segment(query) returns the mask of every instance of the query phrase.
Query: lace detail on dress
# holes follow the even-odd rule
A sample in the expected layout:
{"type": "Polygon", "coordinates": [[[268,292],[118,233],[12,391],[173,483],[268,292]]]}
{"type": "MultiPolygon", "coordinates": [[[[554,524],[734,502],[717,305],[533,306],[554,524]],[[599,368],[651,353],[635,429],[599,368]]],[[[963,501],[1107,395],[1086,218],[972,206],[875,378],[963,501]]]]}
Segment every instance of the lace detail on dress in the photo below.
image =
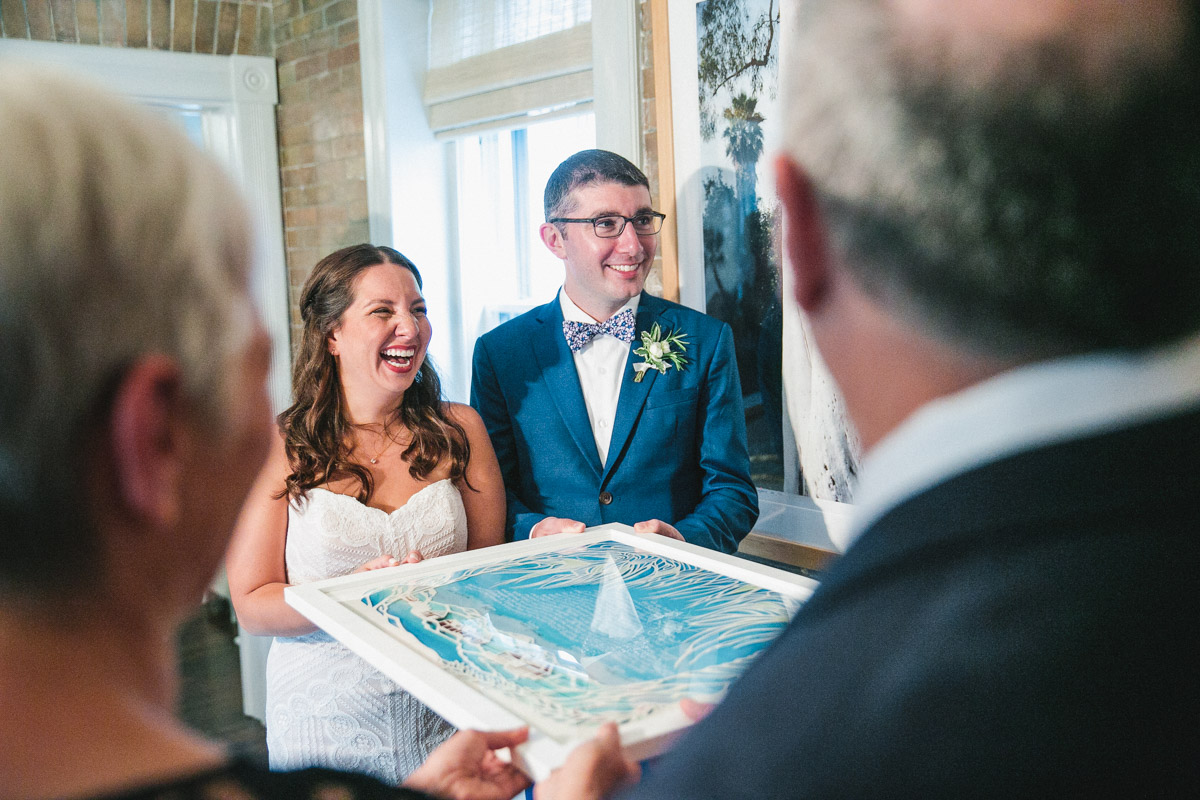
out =
{"type": "MultiPolygon", "coordinates": [[[[310,766],[322,766],[367,773],[397,785],[455,730],[450,725],[342,645],[321,631],[301,637],[275,638],[267,662],[267,737],[271,769],[294,769],[310,766]]],[[[298,584],[351,573],[365,562],[389,552],[399,558],[416,549],[426,558],[465,550],[467,541],[466,516],[460,493],[449,479],[425,486],[403,506],[390,513],[364,505],[352,497],[320,489],[310,490],[307,501],[289,506],[286,565],[290,583],[298,584]]]]}
{"type": "Polygon", "coordinates": [[[310,490],[307,501],[289,506],[289,523],[286,550],[286,564],[289,583],[300,584],[351,573],[367,561],[389,553],[400,559],[414,549],[429,558],[465,550],[467,542],[466,515],[458,489],[447,479],[428,485],[412,496],[406,504],[390,513],[364,505],[353,497],[318,488],[310,490]]]}

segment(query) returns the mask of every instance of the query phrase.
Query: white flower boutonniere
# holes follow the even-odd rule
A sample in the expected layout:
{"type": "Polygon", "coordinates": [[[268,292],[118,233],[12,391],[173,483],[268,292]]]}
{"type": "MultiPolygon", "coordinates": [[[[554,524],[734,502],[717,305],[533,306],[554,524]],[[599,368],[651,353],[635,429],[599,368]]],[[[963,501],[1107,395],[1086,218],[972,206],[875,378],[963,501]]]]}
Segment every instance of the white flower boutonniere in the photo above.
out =
{"type": "Polygon", "coordinates": [[[664,374],[672,366],[679,370],[688,364],[688,360],[684,355],[687,345],[686,334],[680,331],[674,331],[664,338],[659,324],[655,322],[650,331],[642,331],[641,336],[642,346],[633,351],[635,355],[642,357],[645,361],[634,363],[635,376],[633,381],[640,382],[650,368],[664,374]]]}

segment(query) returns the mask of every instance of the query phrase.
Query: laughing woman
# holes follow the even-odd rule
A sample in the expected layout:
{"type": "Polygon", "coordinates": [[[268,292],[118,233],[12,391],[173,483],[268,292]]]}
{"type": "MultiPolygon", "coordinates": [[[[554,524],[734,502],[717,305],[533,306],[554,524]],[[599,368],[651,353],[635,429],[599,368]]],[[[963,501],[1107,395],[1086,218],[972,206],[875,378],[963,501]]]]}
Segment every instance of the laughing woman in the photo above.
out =
{"type": "Polygon", "coordinates": [[[404,780],[452,730],[450,725],[288,606],[282,597],[285,586],[496,544],[502,541],[505,512],[502,478],[482,421],[470,407],[443,401],[437,376],[426,357],[431,331],[419,273],[413,263],[392,248],[360,245],[337,251],[318,263],[303,289],[300,309],[305,329],[293,373],[295,403],[279,417],[280,436],[241,516],[226,567],[239,621],[251,633],[275,636],[267,663],[267,738],[272,769],[319,765],[369,773],[393,784],[404,780]]]}

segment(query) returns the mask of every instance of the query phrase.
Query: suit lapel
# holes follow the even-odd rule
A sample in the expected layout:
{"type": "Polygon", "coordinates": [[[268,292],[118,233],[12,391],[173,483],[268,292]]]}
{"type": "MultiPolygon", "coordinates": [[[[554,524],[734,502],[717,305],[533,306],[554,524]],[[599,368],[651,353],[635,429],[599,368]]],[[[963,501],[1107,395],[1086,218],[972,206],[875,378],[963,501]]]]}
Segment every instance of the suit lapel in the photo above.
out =
{"type": "Polygon", "coordinates": [[[541,370],[543,379],[550,388],[550,394],[575,444],[598,475],[601,469],[595,439],[591,429],[574,360],[562,331],[563,316],[560,303],[557,298],[542,308],[537,319],[539,326],[533,341],[534,355],[541,370]]]}
{"type": "Polygon", "coordinates": [[[656,298],[643,292],[638,308],[634,342],[631,346],[622,381],[604,475],[605,481],[622,456],[647,397],[659,374],[656,370],[649,369],[641,382],[634,382],[633,364],[641,359],[633,353],[634,349],[641,346],[641,333],[650,329],[667,307],[656,298]]]}

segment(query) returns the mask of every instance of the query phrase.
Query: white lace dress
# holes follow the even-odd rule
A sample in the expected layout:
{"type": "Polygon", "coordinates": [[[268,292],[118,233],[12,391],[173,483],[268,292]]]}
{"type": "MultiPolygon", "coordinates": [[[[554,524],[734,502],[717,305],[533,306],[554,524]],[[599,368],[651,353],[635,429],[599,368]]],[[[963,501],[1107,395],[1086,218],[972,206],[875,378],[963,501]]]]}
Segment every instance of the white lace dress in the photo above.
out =
{"type": "MultiPolygon", "coordinates": [[[[267,740],[271,770],[321,766],[366,773],[396,785],[425,760],[426,756],[455,730],[437,715],[345,647],[321,631],[303,636],[274,638],[267,661],[267,740]]],[[[352,497],[320,489],[309,490],[307,502],[290,504],[286,550],[287,575],[293,585],[351,573],[365,562],[387,553],[400,558],[414,549],[427,558],[465,550],[467,542],[466,516],[459,490],[447,479],[425,486],[402,507],[390,513],[364,505],[352,497]]]]}

